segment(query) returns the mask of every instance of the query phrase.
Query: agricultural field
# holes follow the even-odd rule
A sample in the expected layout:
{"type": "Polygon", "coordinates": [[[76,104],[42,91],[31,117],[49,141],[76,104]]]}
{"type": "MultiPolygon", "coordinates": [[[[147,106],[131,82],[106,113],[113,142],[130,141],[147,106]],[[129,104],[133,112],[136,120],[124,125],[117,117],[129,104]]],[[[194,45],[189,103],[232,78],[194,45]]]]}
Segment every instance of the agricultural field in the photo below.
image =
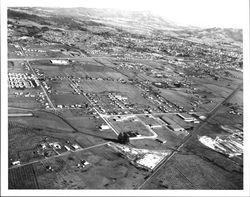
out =
{"type": "Polygon", "coordinates": [[[89,104],[89,101],[82,95],[78,95],[70,93],[58,94],[60,93],[54,94],[52,93],[50,97],[52,102],[55,106],[60,105],[67,106],[65,105],[69,106],[74,105],[77,105],[75,104],[80,105],[85,107],[85,104],[89,104]]]}
{"type": "Polygon", "coordinates": [[[10,170],[11,187],[16,188],[20,187],[32,189],[38,188],[43,189],[104,189],[135,188],[139,182],[142,182],[144,177],[148,175],[148,172],[138,169],[129,163],[129,161],[123,158],[112,149],[103,144],[98,147],[70,153],[66,155],[35,163],[28,166],[33,168],[33,176],[23,180],[23,184],[18,182],[15,177],[26,173],[30,173],[30,171],[25,171],[24,167],[15,168],[10,170]],[[81,163],[82,160],[86,161],[89,163],[84,166],[81,163]],[[47,166],[51,167],[50,171],[47,166]],[[94,172],[95,176],[92,176],[94,172]],[[37,182],[30,182],[35,181],[37,182]]]}
{"type": "Polygon", "coordinates": [[[37,189],[39,188],[36,175],[34,171],[33,164],[29,164],[31,165],[26,165],[22,167],[16,168],[9,170],[9,188],[12,189],[37,189]]]}
{"type": "Polygon", "coordinates": [[[8,102],[9,102],[9,106],[12,107],[26,108],[31,109],[39,109],[44,108],[44,107],[41,103],[37,102],[35,98],[31,98],[19,97],[11,97],[10,95],[8,102]]]}

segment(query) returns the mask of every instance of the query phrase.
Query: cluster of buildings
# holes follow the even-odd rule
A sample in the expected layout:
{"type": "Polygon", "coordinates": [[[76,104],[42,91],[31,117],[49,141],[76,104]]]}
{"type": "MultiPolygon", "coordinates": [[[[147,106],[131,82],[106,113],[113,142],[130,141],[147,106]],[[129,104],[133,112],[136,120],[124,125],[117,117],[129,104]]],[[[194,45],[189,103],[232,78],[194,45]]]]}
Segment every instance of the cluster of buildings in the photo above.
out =
{"type": "MultiPolygon", "coordinates": [[[[182,134],[186,136],[189,134],[186,130],[175,121],[172,119],[165,115],[160,118],[166,123],[166,124],[168,128],[169,128],[177,134],[177,135],[182,134]]],[[[189,114],[185,113],[178,113],[174,115],[177,116],[181,118],[182,120],[188,123],[192,123],[197,124],[201,122],[194,117],[189,114]]]]}
{"type": "Polygon", "coordinates": [[[34,88],[40,85],[39,81],[33,74],[25,73],[8,73],[8,84],[10,88],[20,89],[29,88],[34,88]]]}
{"type": "Polygon", "coordinates": [[[126,109],[125,105],[129,104],[128,101],[128,97],[116,94],[109,93],[108,95],[107,95],[109,99],[113,101],[113,103],[121,109],[126,109]]]}
{"type": "Polygon", "coordinates": [[[38,95],[36,99],[36,101],[37,101],[43,105],[43,107],[44,105],[46,109],[49,109],[50,107],[46,97],[44,93],[45,92],[41,92],[39,93],[38,94],[38,95]]]}
{"type": "Polygon", "coordinates": [[[70,87],[73,89],[76,94],[80,95],[81,93],[81,92],[78,87],[78,84],[70,83],[70,87]]]}
{"type": "Polygon", "coordinates": [[[168,127],[172,130],[176,132],[182,132],[186,130],[178,124],[173,120],[171,119],[167,116],[162,116],[161,119],[167,124],[167,128],[168,127]]]}
{"type": "Polygon", "coordinates": [[[69,108],[74,109],[79,109],[83,107],[81,104],[72,104],[68,105],[58,104],[56,107],[59,109],[71,109],[69,108]]]}
{"type": "Polygon", "coordinates": [[[89,165],[91,164],[87,161],[83,159],[79,161],[81,162],[76,165],[78,168],[84,168],[89,165]]]}
{"type": "Polygon", "coordinates": [[[90,93],[86,93],[86,97],[90,100],[91,104],[99,111],[102,113],[104,113],[107,111],[100,105],[102,104],[99,104],[98,100],[99,100],[98,96],[96,94],[90,93]]]}
{"type": "Polygon", "coordinates": [[[23,52],[34,52],[45,53],[46,51],[45,50],[37,49],[27,48],[23,47],[21,48],[25,51],[23,52]]]}
{"type": "MultiPolygon", "coordinates": [[[[61,142],[45,142],[38,145],[39,149],[39,150],[46,151],[46,150],[51,148],[57,152],[58,154],[58,150],[75,151],[81,149],[81,148],[78,144],[74,143],[76,144],[71,144],[69,143],[65,144],[61,142]]],[[[41,153],[41,154],[45,154],[43,153],[45,152],[41,153]]]]}
{"type": "Polygon", "coordinates": [[[218,136],[214,139],[210,137],[206,136],[201,136],[199,137],[199,141],[206,146],[216,151],[227,155],[230,157],[241,156],[243,153],[243,132],[237,132],[235,133],[234,133],[225,137],[223,135],[222,137],[218,136]]]}
{"type": "MultiPolygon", "coordinates": [[[[61,153],[67,151],[76,151],[81,149],[81,147],[76,143],[73,144],[69,143],[58,142],[54,141],[52,142],[44,141],[46,142],[39,143],[36,150],[37,154],[45,157],[49,157],[53,155],[52,152],[53,152],[59,155],[61,153]]],[[[17,165],[21,165],[21,161],[20,159],[18,160],[12,161],[11,164],[13,166],[17,165]]],[[[49,170],[51,170],[50,168],[49,170]]],[[[11,158],[10,159],[11,161],[11,158]]]]}
{"type": "Polygon", "coordinates": [[[243,109],[237,105],[231,105],[230,104],[228,113],[236,115],[242,115],[243,113],[243,109]]]}
{"type": "Polygon", "coordinates": [[[141,63],[135,63],[129,62],[131,63],[123,62],[122,64],[121,62],[117,68],[120,69],[124,69],[131,70],[135,71],[135,70],[140,72],[147,71],[149,70],[147,69],[151,69],[151,68],[141,63]]]}
{"type": "Polygon", "coordinates": [[[129,111],[129,109],[125,106],[129,104],[128,99],[128,97],[120,95],[120,94],[113,93],[109,93],[101,95],[99,95],[91,93],[87,93],[86,95],[96,109],[102,113],[106,113],[111,115],[118,114],[127,114],[129,111]]]}
{"type": "Polygon", "coordinates": [[[42,81],[42,83],[44,87],[47,91],[49,93],[53,92],[52,91],[51,85],[50,87],[45,81],[42,81]]]}
{"type": "Polygon", "coordinates": [[[182,119],[187,122],[192,122],[198,124],[196,123],[200,123],[196,118],[189,114],[185,113],[178,113],[177,116],[178,116],[182,119]]]}

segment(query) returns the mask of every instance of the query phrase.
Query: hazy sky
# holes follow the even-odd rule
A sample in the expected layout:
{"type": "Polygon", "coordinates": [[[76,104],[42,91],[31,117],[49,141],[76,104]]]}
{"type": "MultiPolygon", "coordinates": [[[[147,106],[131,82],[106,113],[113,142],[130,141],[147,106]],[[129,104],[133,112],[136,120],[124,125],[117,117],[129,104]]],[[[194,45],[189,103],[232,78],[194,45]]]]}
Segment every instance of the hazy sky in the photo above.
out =
{"type": "Polygon", "coordinates": [[[185,24],[204,27],[227,27],[242,28],[246,23],[247,19],[249,16],[249,0],[32,0],[7,0],[8,6],[18,6],[22,5],[24,6],[28,6],[63,7],[85,7],[108,8],[114,8],[130,10],[148,10],[155,14],[161,15],[170,20],[177,23],[181,24],[185,24]]]}

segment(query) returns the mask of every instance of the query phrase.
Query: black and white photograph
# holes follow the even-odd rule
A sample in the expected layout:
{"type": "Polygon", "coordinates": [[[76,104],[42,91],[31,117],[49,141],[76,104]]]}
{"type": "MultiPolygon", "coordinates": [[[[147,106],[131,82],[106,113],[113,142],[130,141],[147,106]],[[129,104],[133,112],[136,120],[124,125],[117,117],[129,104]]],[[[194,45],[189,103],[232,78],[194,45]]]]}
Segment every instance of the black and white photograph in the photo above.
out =
{"type": "Polygon", "coordinates": [[[12,0],[1,3],[1,189],[1,195],[21,196],[51,195],[64,196],[105,195],[166,196],[170,195],[187,196],[249,196],[249,104],[249,5],[248,0],[108,0],[72,0],[16,1],[12,0]]]}

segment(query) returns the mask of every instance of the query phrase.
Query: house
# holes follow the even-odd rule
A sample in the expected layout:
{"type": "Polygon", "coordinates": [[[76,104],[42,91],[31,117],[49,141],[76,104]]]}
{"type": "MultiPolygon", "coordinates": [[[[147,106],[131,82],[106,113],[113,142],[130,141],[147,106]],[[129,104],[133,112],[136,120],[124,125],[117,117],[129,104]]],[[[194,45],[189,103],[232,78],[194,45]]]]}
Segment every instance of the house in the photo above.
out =
{"type": "Polygon", "coordinates": [[[104,124],[99,127],[101,130],[106,130],[110,128],[108,125],[104,125],[104,124]]]}
{"type": "Polygon", "coordinates": [[[77,144],[73,144],[72,147],[76,150],[80,149],[80,146],[77,144]]]}
{"type": "Polygon", "coordinates": [[[21,164],[20,161],[16,160],[18,161],[14,161],[10,164],[15,165],[20,165],[21,164]]]}
{"type": "Polygon", "coordinates": [[[64,145],[65,149],[68,151],[72,150],[68,147],[69,146],[64,145]]]}
{"type": "Polygon", "coordinates": [[[62,109],[64,107],[61,105],[57,105],[57,109],[58,108],[62,109]]]}
{"type": "Polygon", "coordinates": [[[46,145],[47,144],[44,143],[40,144],[40,145],[42,149],[46,149],[46,145]]]}

